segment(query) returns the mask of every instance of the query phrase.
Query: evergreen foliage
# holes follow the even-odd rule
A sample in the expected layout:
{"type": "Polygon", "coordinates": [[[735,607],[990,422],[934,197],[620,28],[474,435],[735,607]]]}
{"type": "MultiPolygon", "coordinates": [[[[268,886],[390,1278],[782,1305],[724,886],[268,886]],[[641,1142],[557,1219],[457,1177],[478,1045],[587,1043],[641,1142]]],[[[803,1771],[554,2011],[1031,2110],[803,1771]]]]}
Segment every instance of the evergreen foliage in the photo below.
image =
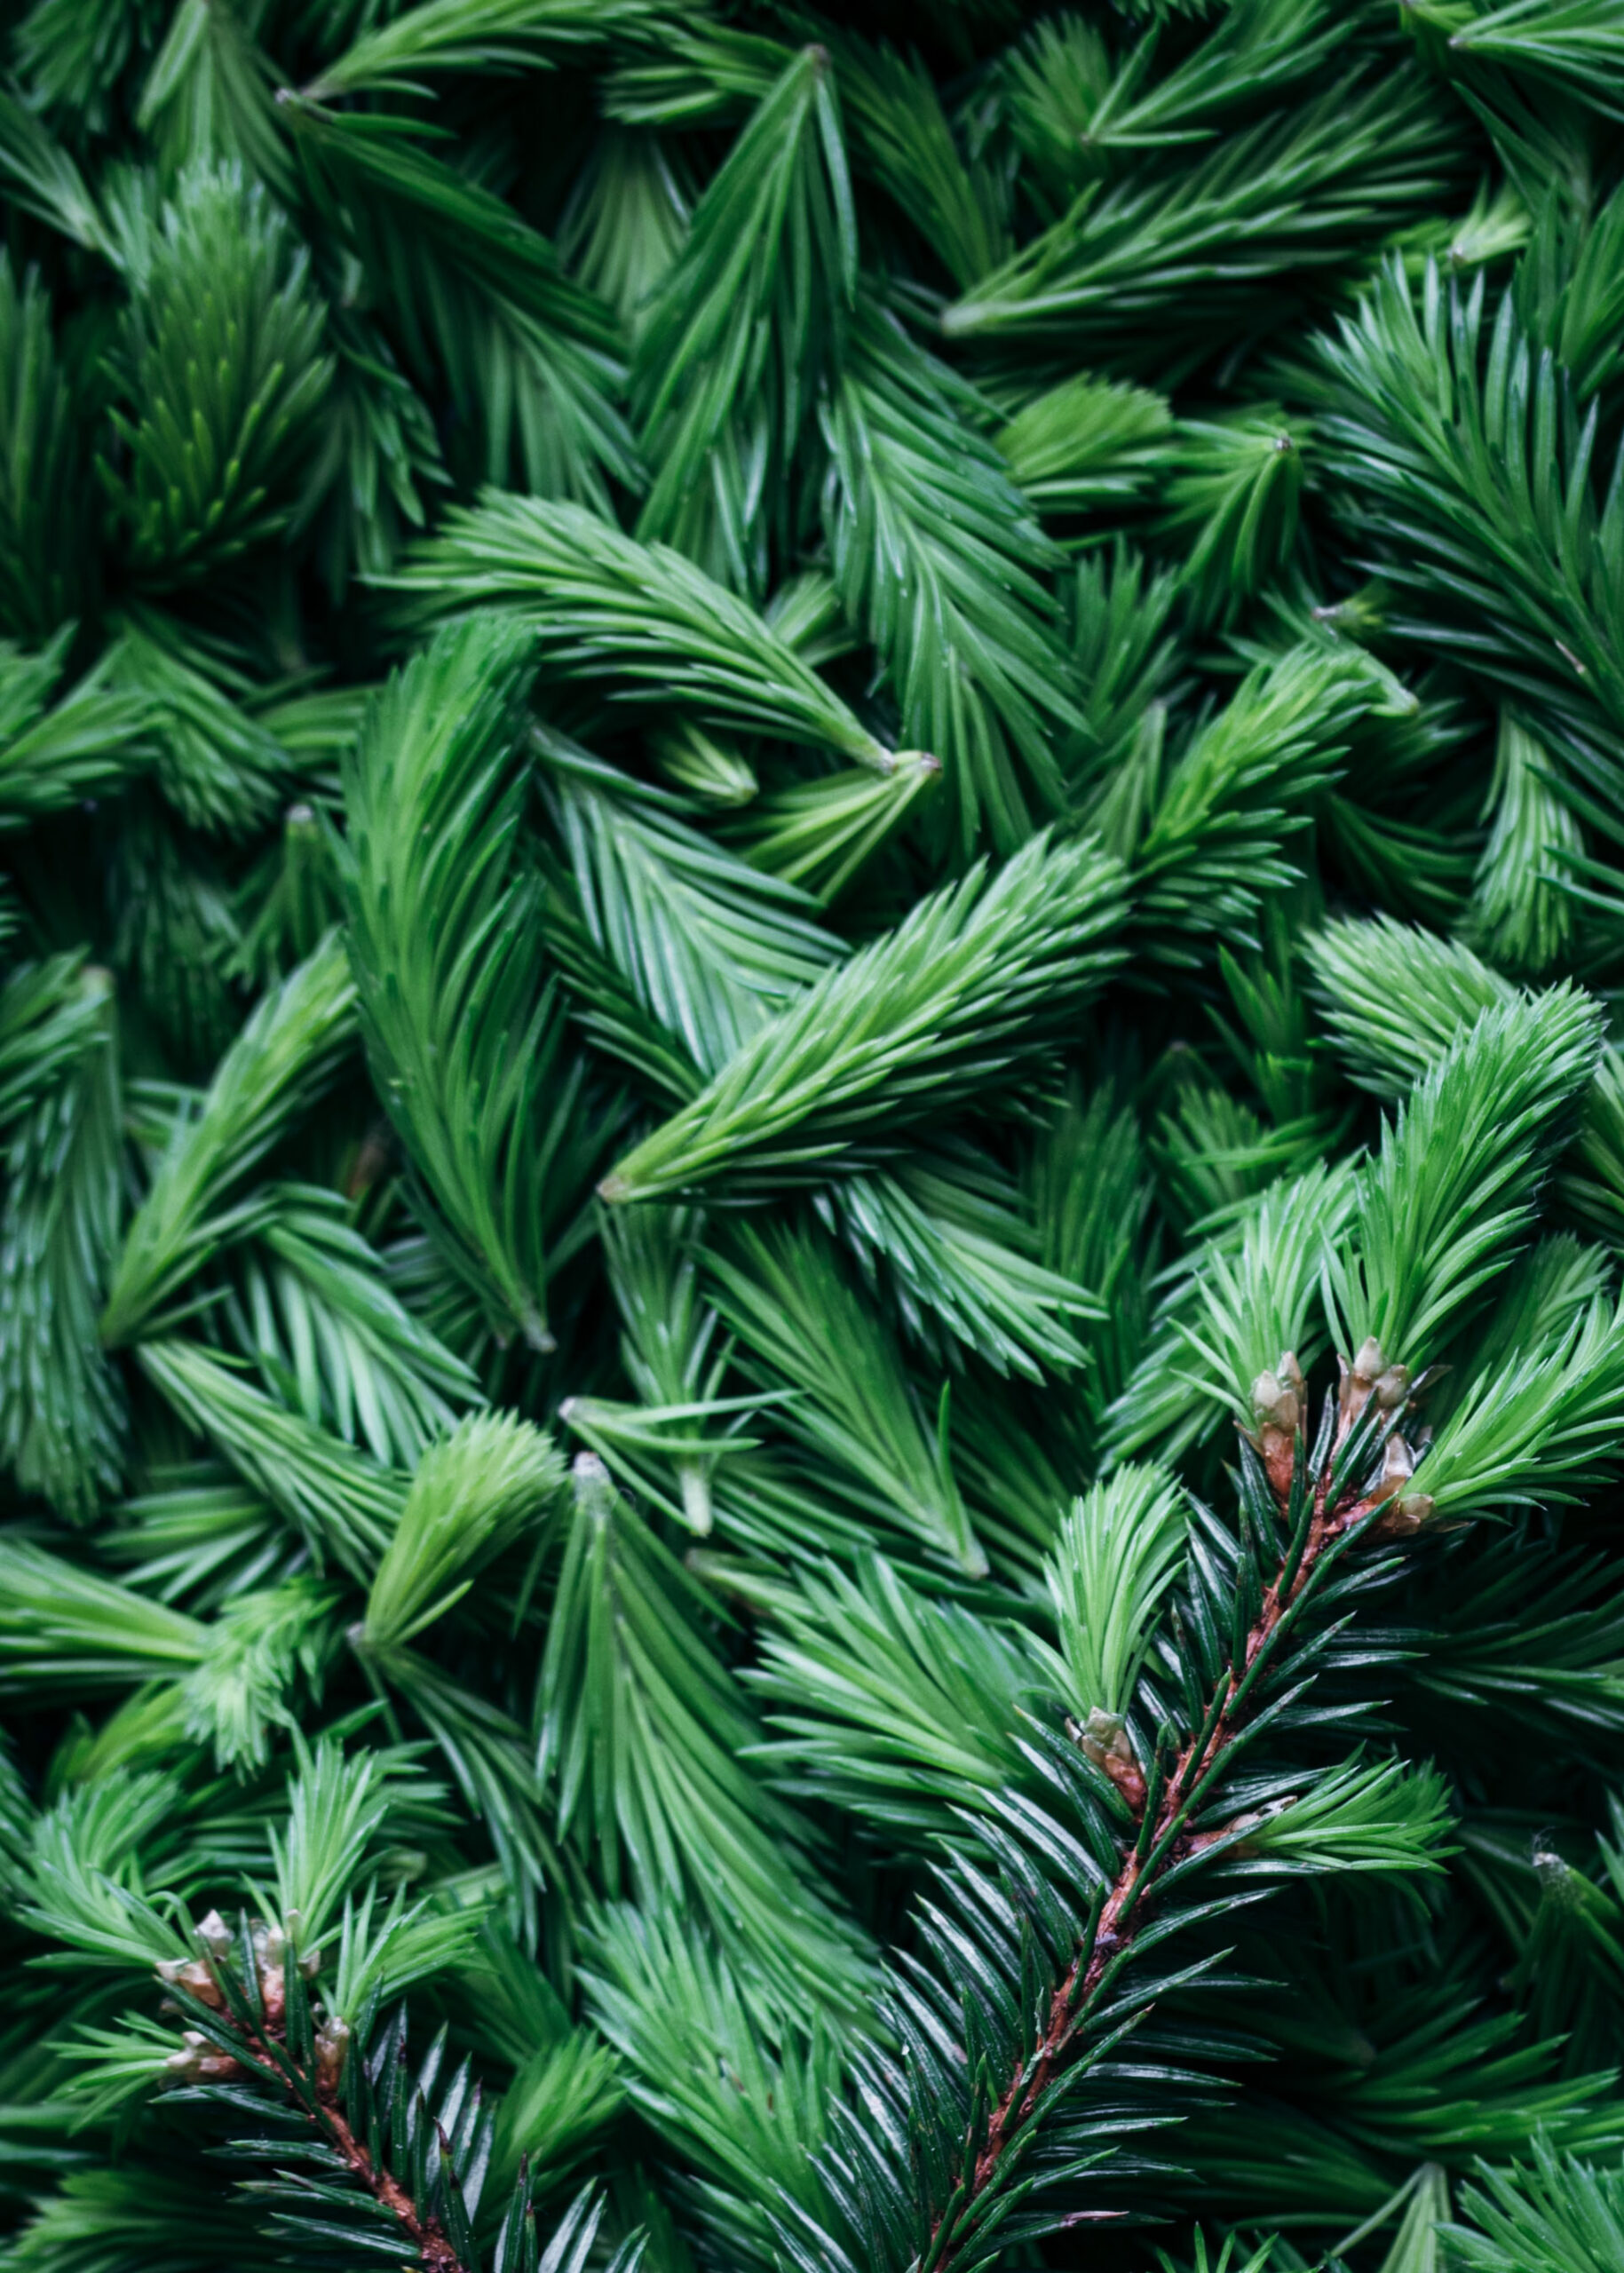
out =
{"type": "Polygon", "coordinates": [[[1611,1525],[1624,1490],[1624,168],[1619,0],[17,0],[0,97],[0,2273],[269,2273],[382,2261],[442,2273],[1618,2273],[1624,2262],[1624,1608],[1611,1525]]]}

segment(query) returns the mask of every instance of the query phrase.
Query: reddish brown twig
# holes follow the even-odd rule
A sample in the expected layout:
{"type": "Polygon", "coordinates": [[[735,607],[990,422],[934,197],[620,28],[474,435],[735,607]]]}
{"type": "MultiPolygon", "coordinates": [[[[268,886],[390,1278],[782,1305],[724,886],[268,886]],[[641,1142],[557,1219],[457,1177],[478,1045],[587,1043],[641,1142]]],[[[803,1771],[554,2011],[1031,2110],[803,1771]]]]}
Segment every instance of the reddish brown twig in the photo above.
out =
{"type": "MultiPolygon", "coordinates": [[[[1193,1844],[1188,1834],[1173,1835],[1202,1783],[1245,1722],[1245,1680],[1333,1542],[1374,1513],[1389,1497],[1385,1481],[1368,1501],[1350,1491],[1335,1508],[1327,1504],[1342,1445],[1368,1401],[1371,1385],[1361,1354],[1353,1369],[1345,1369],[1334,1445],[1313,1489],[1313,1506],[1305,1541],[1294,1570],[1289,1553],[1282,1557],[1238,1662],[1226,1669],[1224,1699],[1204,1738],[1199,1730],[1179,1754],[1159,1802],[1150,1837],[1141,1834],[1127,1857],[1099,1913],[1096,1929],[1052,1992],[1045,2028],[1034,2058],[1021,2060],[991,2115],[955,2223],[961,2232],[997,2174],[1002,2160],[1061,2066],[1087,2018],[1090,2000],[1132,1936],[1130,1918],[1161,1877],[1193,1844]]],[[[1262,1443],[1265,1475],[1284,1517],[1302,1445],[1295,1413],[1288,1448],[1262,1443]]],[[[933,2273],[947,2273],[956,2251],[953,2238],[933,2266],[933,2273]]],[[[1119,1774],[1112,1779],[1132,1802],[1128,1781],[1119,1774]]],[[[1141,1779],[1139,1808],[1148,1795],[1141,1779]]]]}
{"type": "Polygon", "coordinates": [[[435,2217],[420,2218],[415,2202],[390,2173],[376,2165],[340,2111],[323,2102],[325,2126],[353,2174],[399,2222],[428,2273],[464,2273],[455,2250],[435,2217]]]}
{"type": "Polygon", "coordinates": [[[213,1913],[198,1930],[211,1956],[165,1969],[165,1977],[203,2004],[236,2038],[235,2054],[226,2056],[194,2030],[186,2032],[186,2049],[170,2063],[176,2071],[222,2081],[250,2066],[278,2081],[308,2121],[337,2151],[353,2177],[396,2220],[426,2273],[466,2273],[437,2218],[421,2214],[414,2199],[390,2171],[375,2162],[338,2105],[347,2031],[340,2022],[334,2036],[318,2035],[316,2066],[307,2072],[292,2061],[287,2050],[285,1977],[280,1967],[257,1950],[262,2024],[257,2030],[231,2012],[215,1974],[226,1929],[213,1913]]]}

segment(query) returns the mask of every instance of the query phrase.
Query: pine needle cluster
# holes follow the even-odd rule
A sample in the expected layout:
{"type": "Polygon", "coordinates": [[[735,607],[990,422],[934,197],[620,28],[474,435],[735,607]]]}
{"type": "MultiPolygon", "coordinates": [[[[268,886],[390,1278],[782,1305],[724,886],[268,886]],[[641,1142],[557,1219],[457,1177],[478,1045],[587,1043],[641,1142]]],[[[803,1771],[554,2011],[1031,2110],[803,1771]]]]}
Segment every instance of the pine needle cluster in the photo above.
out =
{"type": "Polygon", "coordinates": [[[1620,2273],[1624,2259],[1624,13],[1606,0],[15,0],[0,39],[0,2273],[290,2273],[380,2263],[445,2273],[1620,2273]]]}

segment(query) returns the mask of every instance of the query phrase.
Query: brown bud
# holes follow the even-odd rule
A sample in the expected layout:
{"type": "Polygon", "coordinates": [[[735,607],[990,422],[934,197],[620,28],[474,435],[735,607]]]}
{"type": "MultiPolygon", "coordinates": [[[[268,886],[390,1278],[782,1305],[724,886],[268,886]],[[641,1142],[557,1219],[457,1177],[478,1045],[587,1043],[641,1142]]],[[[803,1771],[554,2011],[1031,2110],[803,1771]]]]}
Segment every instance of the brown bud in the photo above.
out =
{"type": "Polygon", "coordinates": [[[1258,1428],[1255,1440],[1274,1493],[1282,1503],[1289,1494],[1295,1459],[1296,1438],[1303,1422],[1306,1403],[1306,1385],[1295,1353],[1285,1352],[1274,1370],[1264,1370],[1253,1382],[1250,1394],[1254,1417],[1258,1428]]]}
{"type": "MultiPolygon", "coordinates": [[[[299,1909],[291,1908],[287,1911],[281,1932],[284,1939],[284,1953],[281,1962],[286,1963],[285,1948],[297,1946],[303,1930],[304,1921],[299,1909]]],[[[321,1952],[318,1948],[298,1953],[297,1960],[297,1970],[307,1980],[313,1980],[321,1972],[321,1952]]]]}
{"type": "Polygon", "coordinates": [[[183,2032],[182,2046],[166,2057],[165,2066],[168,2072],[178,2080],[194,2081],[229,2080],[243,2073],[240,2062],[211,2045],[200,2031],[189,2029],[183,2032]]]}
{"type": "Polygon", "coordinates": [[[1363,1414],[1374,1396],[1379,1411],[1390,1412],[1401,1409],[1412,1395],[1413,1384],[1408,1367],[1390,1362],[1374,1337],[1367,1337],[1351,1363],[1339,1354],[1338,1442],[1345,1437],[1363,1414]]]}
{"type": "Polygon", "coordinates": [[[280,1927],[256,1926],[252,1937],[256,1969],[267,2028],[279,2029],[286,2015],[286,1985],[284,1967],[288,1944],[285,1935],[280,1927]]]}
{"type": "Polygon", "coordinates": [[[1386,1412],[1398,1411],[1407,1400],[1411,1392],[1411,1379],[1408,1368],[1401,1365],[1391,1365],[1381,1373],[1374,1382],[1374,1397],[1379,1408],[1386,1412]]]}
{"type": "Polygon", "coordinates": [[[333,2015],[323,2021],[314,2038],[318,2091],[325,2097],[335,2096],[342,2082],[344,2067],[351,2036],[349,2026],[343,2018],[333,2015]]]}
{"type": "Polygon", "coordinates": [[[1382,1493],[1396,1492],[1414,1473],[1414,1462],[1413,1454],[1401,1434],[1395,1430],[1387,1439],[1383,1450],[1383,1463],[1379,1490],[1382,1493]]]}
{"type": "MultiPolygon", "coordinates": [[[[1245,1833],[1256,1829],[1287,1805],[1295,1795],[1292,1794],[1267,1808],[1244,1811],[1233,1818],[1213,1836],[1214,1840],[1228,1839],[1237,1833],[1245,1833]]],[[[1253,1859],[1262,1851],[1256,1842],[1243,1836],[1236,1841],[1232,1852],[1240,1858],[1253,1859]]]]}
{"type": "Polygon", "coordinates": [[[1275,1372],[1266,1369],[1253,1381],[1250,1390],[1250,1399],[1255,1422],[1261,1428],[1294,1428],[1299,1415],[1296,1399],[1283,1385],[1275,1372]]]}
{"type": "Polygon", "coordinates": [[[234,1936],[217,1909],[211,1909],[195,1928],[195,1935],[217,1962],[225,1962],[233,1950],[234,1936]]]}
{"type": "Polygon", "coordinates": [[[1409,1493],[1394,1499],[1374,1526],[1371,1535],[1376,1540],[1400,1539],[1414,1536],[1434,1515],[1434,1501],[1425,1493],[1409,1493]]]}
{"type": "Polygon", "coordinates": [[[1091,1709],[1085,1727],[1068,1722],[1068,1730],[1088,1759],[1109,1778],[1137,1815],[1142,1813],[1147,1794],[1145,1778],[1121,1718],[1096,1707],[1091,1709]]]}
{"type": "Polygon", "coordinates": [[[189,1960],[162,1960],[155,1968],[158,1977],[167,1984],[181,1988],[201,2002],[217,2010],[223,2008],[224,2000],[209,1964],[200,1957],[189,1960]]]}

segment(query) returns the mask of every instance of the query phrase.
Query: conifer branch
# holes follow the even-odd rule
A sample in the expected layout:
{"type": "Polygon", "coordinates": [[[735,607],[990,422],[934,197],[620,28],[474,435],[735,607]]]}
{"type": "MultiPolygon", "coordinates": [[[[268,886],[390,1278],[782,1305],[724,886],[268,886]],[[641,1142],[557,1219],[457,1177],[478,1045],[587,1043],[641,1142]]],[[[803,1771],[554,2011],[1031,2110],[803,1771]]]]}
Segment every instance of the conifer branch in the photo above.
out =
{"type": "Polygon", "coordinates": [[[642,542],[669,543],[700,563],[724,585],[751,592],[763,585],[767,527],[784,543],[794,493],[788,477],[829,369],[837,368],[856,283],[856,226],[834,78],[826,51],[811,46],[791,59],[695,208],[687,240],[644,316],[631,376],[643,447],[654,474],[636,530],[642,542]]]}
{"type": "Polygon", "coordinates": [[[1624,971],[1624,191],[1617,179],[1619,0],[1413,0],[1398,28],[1313,0],[888,3],[862,31],[780,0],[20,0],[0,107],[0,2173],[16,2198],[0,2273],[193,2273],[382,2259],[439,2273],[633,2273],[645,2240],[661,2273],[985,2273],[1077,2255],[1073,2228],[1116,2222],[1112,2263],[1248,2273],[1334,2259],[1352,2273],[1618,2273],[1624,1966],[1624,1598],[1609,1523],[1624,1464],[1624,1056],[1607,1023],[1624,971]],[[407,2000],[440,2031],[407,2064],[407,2000]]]}
{"type": "Polygon", "coordinates": [[[1441,187],[1451,162],[1441,116],[1422,85],[1356,76],[1277,117],[1234,133],[1169,189],[1159,172],[1131,173],[1118,186],[1088,185],[1058,221],[943,313],[950,338],[1016,339],[1060,344],[1083,337],[1092,359],[1122,348],[1149,313],[1176,305],[1187,327],[1233,313],[1239,297],[1253,309],[1266,309],[1278,280],[1329,266],[1342,257],[1349,229],[1359,232],[1384,210],[1406,205],[1423,182],[1441,187]]]}
{"type": "Polygon", "coordinates": [[[765,621],[673,550],[639,544],[581,509],[492,493],[477,508],[455,510],[388,583],[404,595],[401,620],[420,629],[471,608],[503,609],[529,630],[542,670],[566,678],[608,674],[621,700],[638,703],[679,701],[720,726],[779,735],[889,774],[897,760],[765,621]]]}
{"type": "Polygon", "coordinates": [[[130,1225],[101,1319],[102,1338],[110,1349],[123,1346],[174,1320],[168,1306],[209,1255],[265,1219],[265,1201],[239,1197],[245,1176],[258,1164],[289,1121],[317,1097],[353,1041],[355,994],[339,941],[330,937],[294,974],[264,998],[223,1061],[197,1113],[178,1115],[147,1198],[130,1225]]]}
{"type": "Polygon", "coordinates": [[[1121,867],[1092,841],[1053,847],[1039,837],[990,879],[981,868],[919,905],[896,931],[835,968],[736,1053],[701,1096],[621,1161],[599,1190],[616,1204],[695,1186],[724,1173],[735,1181],[751,1169],[780,1181],[839,1166],[857,1130],[918,1121],[972,1087],[983,1090],[1052,1034],[1055,1022],[1095,990],[1120,954],[1111,941],[1124,913],[1121,867]]]}
{"type": "Polygon", "coordinates": [[[1078,1742],[1126,1802],[1138,1834],[1092,1910],[1073,1962],[1052,1987],[1040,2035],[990,2107],[979,2141],[966,2141],[966,2167],[951,2201],[932,2222],[930,2265],[946,2269],[973,2240],[983,2198],[999,2183],[1004,2157],[1013,2154],[1089,2025],[1095,1998],[1132,1960],[1136,1939],[1162,1880],[1225,1833],[1192,1832],[1200,1801],[1219,1782],[1227,1755],[1243,1737],[1252,1703],[1339,1557],[1367,1538],[1418,1523],[1387,1474],[1402,1471],[1403,1448],[1398,1431],[1408,1406],[1410,1376],[1404,1367],[1390,1367],[1372,1343],[1347,1367],[1334,1416],[1328,1406],[1311,1454],[1303,1436],[1303,1380],[1294,1357],[1282,1359],[1279,1381],[1262,1380],[1255,1391],[1259,1455],[1283,1542],[1256,1614],[1221,1671],[1206,1715],[1165,1768],[1159,1757],[1147,1771],[1108,1719],[1077,1732],[1078,1742]],[[1386,1465],[1372,1482],[1370,1455],[1382,1454],[1386,1465]]]}
{"type": "Polygon", "coordinates": [[[1033,568],[1053,558],[996,451],[979,433],[976,398],[941,365],[921,354],[897,323],[867,310],[852,323],[849,355],[824,420],[832,463],[824,519],[836,584],[850,614],[862,621],[891,673],[908,740],[941,760],[961,842],[968,850],[986,828],[1001,852],[1012,851],[1063,803],[1051,744],[1079,720],[1052,608],[1033,568]]]}

